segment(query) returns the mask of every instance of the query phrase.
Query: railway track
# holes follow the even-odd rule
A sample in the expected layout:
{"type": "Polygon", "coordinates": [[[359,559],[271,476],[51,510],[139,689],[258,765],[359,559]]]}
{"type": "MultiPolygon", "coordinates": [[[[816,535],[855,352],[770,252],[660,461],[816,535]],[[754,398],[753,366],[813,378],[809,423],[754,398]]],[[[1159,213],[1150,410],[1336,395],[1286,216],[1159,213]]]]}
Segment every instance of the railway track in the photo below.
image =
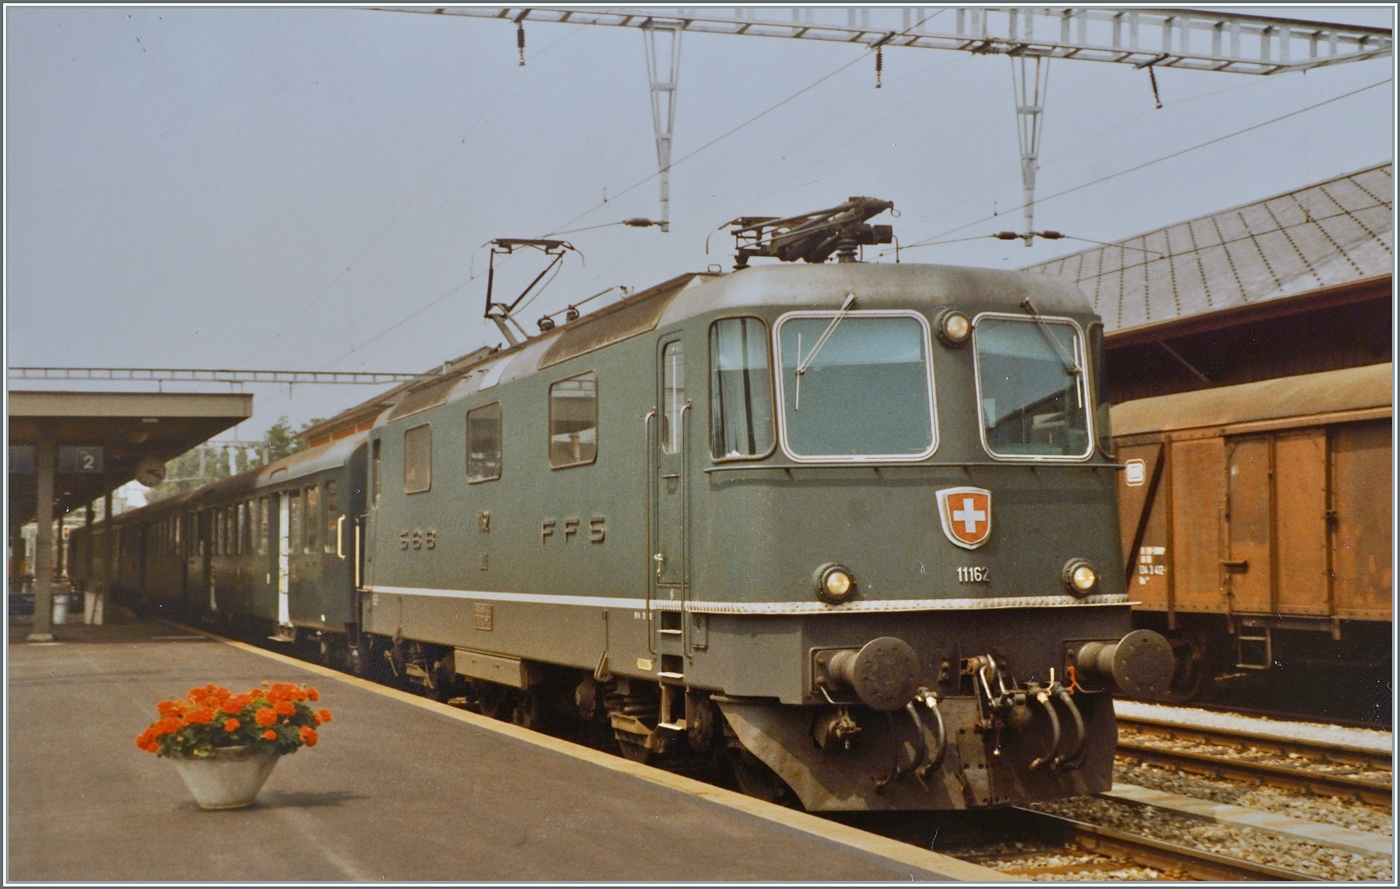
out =
{"type": "Polygon", "coordinates": [[[1117,829],[1024,808],[1010,808],[989,812],[942,813],[930,818],[889,813],[836,816],[837,820],[877,834],[935,850],[972,863],[992,867],[1012,878],[1070,877],[1079,879],[1145,881],[1320,881],[1320,877],[1233,857],[1117,829]]]}
{"type": "Polygon", "coordinates": [[[1392,806],[1392,782],[1317,768],[1305,768],[1266,761],[1256,761],[1237,755],[1243,751],[1273,755],[1285,760],[1302,759],[1316,765],[1337,765],[1371,772],[1391,772],[1392,759],[1389,753],[1351,746],[1227,729],[1186,726],[1154,720],[1119,716],[1119,726],[1138,735],[1226,748],[1235,754],[1220,754],[1163,747],[1140,739],[1119,737],[1118,754],[1146,763],[1176,768],[1189,773],[1346,799],[1357,799],[1367,804],[1389,810],[1392,806]]]}
{"type": "MultiPolygon", "coordinates": [[[[1161,871],[1166,879],[1184,878],[1201,881],[1320,881],[1321,878],[1163,841],[1119,830],[1025,809],[1012,809],[1011,820],[1018,832],[1076,847],[1086,852],[1161,871]]],[[[1003,870],[1013,875],[1046,874],[1045,867],[1037,867],[1020,874],[1013,870],[1003,870]]],[[[1068,870],[1079,865],[1066,865],[1059,868],[1068,870]]],[[[986,863],[971,856],[968,860],[986,863]]]]}

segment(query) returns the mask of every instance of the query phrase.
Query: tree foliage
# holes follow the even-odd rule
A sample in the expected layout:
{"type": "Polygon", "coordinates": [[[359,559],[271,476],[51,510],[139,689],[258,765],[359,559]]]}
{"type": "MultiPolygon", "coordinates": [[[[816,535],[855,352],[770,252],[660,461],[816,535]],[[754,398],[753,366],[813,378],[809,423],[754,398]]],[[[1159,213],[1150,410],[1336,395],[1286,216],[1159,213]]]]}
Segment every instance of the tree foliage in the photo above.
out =
{"type": "Polygon", "coordinates": [[[320,418],[313,418],[294,431],[285,414],[267,430],[261,443],[244,446],[219,446],[200,445],[166,463],[165,479],[159,484],[147,490],[144,495],[148,503],[189,491],[218,480],[259,467],[307,449],[306,440],[296,438],[297,434],[325,421],[320,418]]]}

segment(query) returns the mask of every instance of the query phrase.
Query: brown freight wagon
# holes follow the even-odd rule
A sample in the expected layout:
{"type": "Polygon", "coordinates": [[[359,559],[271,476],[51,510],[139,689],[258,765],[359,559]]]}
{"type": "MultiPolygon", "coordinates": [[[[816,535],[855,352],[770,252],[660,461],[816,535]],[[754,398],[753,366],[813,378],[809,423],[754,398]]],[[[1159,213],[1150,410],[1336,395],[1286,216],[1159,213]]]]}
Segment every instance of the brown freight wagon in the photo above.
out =
{"type": "Polygon", "coordinates": [[[1171,642],[1179,660],[1171,697],[1180,701],[1196,696],[1205,681],[1222,673],[1317,665],[1389,675],[1391,652],[1392,578],[1392,363],[1384,363],[1130,401],[1114,406],[1111,419],[1117,449],[1122,537],[1135,626],[1161,631],[1171,642]]]}

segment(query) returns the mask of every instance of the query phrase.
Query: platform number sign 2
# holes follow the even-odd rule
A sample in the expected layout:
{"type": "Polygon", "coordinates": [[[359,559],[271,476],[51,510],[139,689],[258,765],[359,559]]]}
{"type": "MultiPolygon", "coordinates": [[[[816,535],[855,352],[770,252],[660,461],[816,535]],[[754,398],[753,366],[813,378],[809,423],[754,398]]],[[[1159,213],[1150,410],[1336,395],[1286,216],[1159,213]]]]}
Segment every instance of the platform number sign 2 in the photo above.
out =
{"type": "Polygon", "coordinates": [[[59,464],[58,470],[60,474],[99,474],[104,471],[103,462],[104,453],[102,446],[60,446],[58,450],[59,464]]]}

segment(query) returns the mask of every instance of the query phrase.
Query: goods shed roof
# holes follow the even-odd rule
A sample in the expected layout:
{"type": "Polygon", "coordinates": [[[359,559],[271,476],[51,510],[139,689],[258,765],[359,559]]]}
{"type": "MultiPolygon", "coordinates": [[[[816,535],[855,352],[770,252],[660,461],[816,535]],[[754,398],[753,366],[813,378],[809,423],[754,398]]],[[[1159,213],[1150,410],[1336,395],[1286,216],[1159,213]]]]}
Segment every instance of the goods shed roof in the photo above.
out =
{"type": "Polygon", "coordinates": [[[1392,274],[1394,261],[1393,226],[1393,164],[1388,162],[1263,200],[1192,219],[1023,269],[1068,281],[1084,292],[1104,319],[1107,331],[1117,331],[1260,303],[1392,274]]]}

